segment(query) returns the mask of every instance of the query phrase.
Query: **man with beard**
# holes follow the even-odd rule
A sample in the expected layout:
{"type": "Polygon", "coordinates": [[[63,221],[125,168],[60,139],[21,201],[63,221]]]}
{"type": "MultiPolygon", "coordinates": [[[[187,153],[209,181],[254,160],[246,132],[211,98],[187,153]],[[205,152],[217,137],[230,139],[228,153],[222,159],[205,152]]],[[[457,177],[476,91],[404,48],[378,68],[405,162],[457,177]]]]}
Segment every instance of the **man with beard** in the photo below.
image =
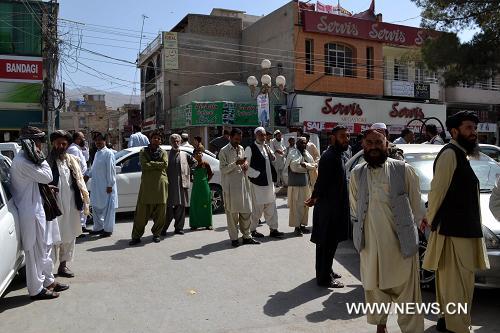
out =
{"type": "Polygon", "coordinates": [[[61,241],[53,246],[52,257],[54,264],[59,260],[58,276],[70,278],[74,277],[74,273],[67,267],[67,262],[71,262],[74,256],[75,242],[76,237],[80,235],[82,231],[80,221],[80,212],[83,211],[85,216],[89,214],[89,194],[86,187],[80,167],[80,160],[72,155],[66,152],[68,145],[71,140],[70,134],[62,130],[57,130],[50,135],[50,140],[52,145],[52,149],[48,159],[53,175],[53,180],[50,184],[57,187],[57,202],[62,215],[57,218],[60,234],[61,241]]]}
{"type": "Polygon", "coordinates": [[[60,292],[70,287],[56,282],[52,273],[54,265],[50,255],[51,245],[60,237],[56,221],[48,221],[44,208],[39,184],[49,184],[53,178],[51,169],[41,152],[42,145],[45,141],[45,133],[36,127],[27,126],[22,129],[20,138],[22,147],[22,151],[17,154],[13,161],[11,169],[11,186],[13,198],[19,214],[19,224],[22,241],[22,247],[25,253],[26,267],[26,279],[28,291],[31,298],[35,300],[58,298],[60,292]]]}
{"type": "Polygon", "coordinates": [[[97,149],[91,169],[88,173],[88,177],[92,178],[90,190],[90,196],[93,213],[94,227],[90,234],[99,235],[104,238],[112,235],[115,223],[115,212],[118,207],[118,198],[116,182],[115,157],[111,150],[106,147],[107,136],[101,133],[97,133],[94,137],[95,144],[97,149]]]}
{"type": "Polygon", "coordinates": [[[431,225],[431,232],[423,264],[424,269],[436,271],[436,299],[445,315],[438,320],[437,328],[440,331],[451,331],[456,333],[469,332],[471,321],[470,313],[474,288],[474,271],[490,268],[484,242],[482,230],[479,196],[479,182],[470,164],[468,156],[478,155],[477,130],[478,118],[473,112],[461,111],[447,119],[446,126],[452,137],[451,142],[442,148],[434,163],[434,174],[428,199],[427,221],[422,224],[423,229],[427,223],[431,225]],[[446,305],[451,303],[467,304],[467,313],[450,314],[446,312],[446,305]]]}
{"type": "Polygon", "coordinates": [[[289,212],[289,226],[295,228],[295,235],[300,237],[305,233],[309,233],[306,227],[308,224],[308,217],[309,207],[305,204],[305,200],[309,198],[311,193],[310,188],[310,179],[307,171],[317,168],[317,166],[312,157],[306,150],[306,141],[305,137],[299,137],[296,144],[297,148],[290,151],[285,163],[285,168],[288,174],[288,192],[287,192],[289,212]]]}
{"type": "Polygon", "coordinates": [[[233,128],[230,134],[230,143],[223,147],[220,151],[219,156],[221,176],[221,183],[223,191],[224,203],[226,213],[229,236],[233,247],[239,247],[238,232],[238,226],[242,234],[243,244],[261,244],[251,237],[250,230],[252,207],[252,199],[250,183],[246,174],[248,170],[249,166],[243,147],[240,145],[241,141],[242,133],[241,129],[233,128]]]}
{"type": "MultiPolygon", "coordinates": [[[[85,145],[85,138],[82,132],[75,132],[72,137],[72,142],[66,151],[67,153],[77,157],[79,161],[82,175],[86,176],[87,170],[87,159],[85,156],[84,151],[87,151],[85,145]]],[[[81,224],[82,232],[87,232],[91,231],[86,228],[86,222],[87,218],[83,211],[81,211],[80,216],[80,220],[81,224]]],[[[83,236],[85,235],[80,235],[83,236]]]]}
{"type": "Polygon", "coordinates": [[[311,241],[316,244],[316,281],[319,286],[331,288],[340,288],[344,286],[339,280],[342,276],[332,270],[334,256],[339,242],[347,240],[350,220],[348,191],[345,167],[342,158],[342,153],[347,150],[349,142],[349,134],[346,127],[338,126],[332,130],[329,147],[323,154],[319,162],[319,171],[312,195],[305,203],[309,207],[314,206],[311,241]]]}
{"type": "Polygon", "coordinates": [[[136,208],[132,232],[132,238],[129,244],[130,246],[140,243],[146,226],[150,217],[152,217],[154,222],[153,226],[151,230],[153,234],[153,242],[160,243],[160,234],[166,222],[166,218],[168,189],[168,180],[167,176],[168,160],[167,152],[163,150],[160,146],[162,142],[162,133],[158,130],[154,130],[150,136],[151,140],[149,145],[141,150],[139,154],[142,173],[141,177],[141,181],[136,208]]]}
{"type": "Polygon", "coordinates": [[[276,186],[281,187],[283,186],[283,179],[282,175],[284,167],[285,159],[285,146],[283,143],[281,131],[277,130],[274,133],[274,139],[271,140],[270,144],[271,148],[274,153],[276,157],[275,161],[273,163],[277,173],[277,177],[276,186]]]}
{"type": "MultiPolygon", "coordinates": [[[[401,161],[388,158],[388,142],[383,134],[375,130],[367,130],[363,142],[364,158],[366,162],[359,165],[353,170],[350,180],[350,204],[353,217],[353,242],[360,255],[360,267],[361,279],[364,289],[366,303],[374,306],[395,303],[403,304],[408,303],[414,304],[422,302],[419,277],[417,222],[421,221],[423,214],[421,207],[421,196],[418,177],[413,167],[401,161]]],[[[420,333],[424,331],[423,315],[399,313],[398,324],[403,333],[420,333]]],[[[367,313],[367,320],[369,324],[377,325],[377,332],[386,332],[387,313],[375,313],[367,313]]]]}
{"type": "Polygon", "coordinates": [[[274,183],[276,180],[276,171],[271,162],[274,161],[275,157],[270,148],[265,142],[266,138],[266,130],[262,127],[258,127],[254,131],[256,141],[245,149],[245,155],[248,160],[249,166],[247,173],[251,183],[253,209],[251,221],[251,231],[253,237],[265,237],[256,230],[260,217],[264,214],[265,219],[270,229],[270,237],[277,238],[282,238],[284,234],[278,231],[278,214],[276,204],[276,200],[274,183]]]}

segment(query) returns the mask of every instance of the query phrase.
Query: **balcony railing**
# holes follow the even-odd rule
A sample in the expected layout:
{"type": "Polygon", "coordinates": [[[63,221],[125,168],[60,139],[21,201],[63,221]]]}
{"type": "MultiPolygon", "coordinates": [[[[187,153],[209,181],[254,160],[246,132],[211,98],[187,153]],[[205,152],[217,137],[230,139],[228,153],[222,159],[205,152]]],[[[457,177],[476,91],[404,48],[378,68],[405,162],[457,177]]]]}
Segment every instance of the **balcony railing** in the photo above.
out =
{"type": "Polygon", "coordinates": [[[154,51],[161,46],[162,42],[162,36],[160,33],[152,42],[151,41],[141,53],[140,51],[139,60],[139,64],[140,64],[148,58],[154,51]]]}

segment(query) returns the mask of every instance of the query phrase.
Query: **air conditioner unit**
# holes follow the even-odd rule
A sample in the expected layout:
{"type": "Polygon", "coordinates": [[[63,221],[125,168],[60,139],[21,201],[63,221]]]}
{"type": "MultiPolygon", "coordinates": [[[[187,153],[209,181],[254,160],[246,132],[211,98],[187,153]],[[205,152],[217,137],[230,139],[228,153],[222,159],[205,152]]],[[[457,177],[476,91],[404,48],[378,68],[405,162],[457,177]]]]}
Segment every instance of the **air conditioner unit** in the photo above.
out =
{"type": "Polygon", "coordinates": [[[331,72],[334,76],[338,76],[343,77],[344,75],[344,68],[334,67],[331,68],[331,72]]]}

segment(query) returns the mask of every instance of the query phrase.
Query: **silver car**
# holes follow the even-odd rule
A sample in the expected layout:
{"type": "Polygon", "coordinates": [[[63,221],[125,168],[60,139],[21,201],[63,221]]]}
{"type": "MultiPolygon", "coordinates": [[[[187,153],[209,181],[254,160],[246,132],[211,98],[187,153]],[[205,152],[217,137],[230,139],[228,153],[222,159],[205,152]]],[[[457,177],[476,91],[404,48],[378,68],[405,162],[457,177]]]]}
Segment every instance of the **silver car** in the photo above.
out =
{"type": "MultiPolygon", "coordinates": [[[[470,159],[471,165],[479,180],[480,184],[480,203],[484,237],[491,268],[488,270],[476,272],[476,285],[479,286],[500,288],[500,221],[496,220],[489,209],[489,200],[491,193],[496,181],[496,177],[500,175],[500,166],[495,160],[481,153],[479,158],[475,159],[470,159]]],[[[398,145],[397,147],[403,150],[406,161],[414,167],[419,177],[422,196],[422,205],[425,205],[430,188],[431,181],[433,177],[433,164],[438,152],[444,147],[440,145],[420,144],[398,145]]],[[[346,169],[349,175],[353,168],[358,164],[364,162],[363,155],[363,151],[360,151],[346,163],[346,169]]],[[[427,285],[433,282],[435,274],[421,269],[421,285],[427,285]]],[[[425,253],[426,241],[425,235],[421,235],[421,248],[420,255],[422,260],[425,253]]]]}

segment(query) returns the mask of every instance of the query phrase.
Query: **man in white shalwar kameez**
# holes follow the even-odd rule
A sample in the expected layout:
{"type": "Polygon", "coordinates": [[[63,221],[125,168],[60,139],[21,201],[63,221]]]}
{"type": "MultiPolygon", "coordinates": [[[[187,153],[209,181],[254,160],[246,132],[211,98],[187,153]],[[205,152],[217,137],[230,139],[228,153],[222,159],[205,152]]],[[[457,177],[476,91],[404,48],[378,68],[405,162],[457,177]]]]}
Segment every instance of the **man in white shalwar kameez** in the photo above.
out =
{"type": "Polygon", "coordinates": [[[115,161],[114,154],[106,146],[106,136],[100,133],[95,136],[95,143],[98,150],[95,155],[93,163],[88,175],[91,178],[90,197],[91,204],[93,211],[94,228],[91,234],[98,234],[102,237],[110,237],[113,231],[115,222],[115,211],[118,206],[118,199],[116,181],[115,161]]]}
{"type": "MultiPolygon", "coordinates": [[[[67,148],[67,153],[72,155],[78,158],[80,165],[81,172],[83,176],[87,175],[87,170],[88,150],[85,149],[85,138],[82,132],[74,132],[71,145],[67,148]],[[84,153],[84,148],[87,153],[87,158],[84,153]]],[[[87,232],[91,231],[86,228],[87,217],[82,210],[80,213],[80,220],[81,224],[82,232],[87,232]]]]}
{"type": "Polygon", "coordinates": [[[317,166],[312,157],[306,150],[306,137],[298,137],[296,143],[297,148],[294,148],[289,151],[284,167],[288,175],[288,190],[289,226],[295,228],[295,234],[300,237],[305,233],[310,233],[306,227],[308,224],[308,216],[309,208],[304,202],[311,196],[309,170],[315,170],[317,166]]]}
{"type": "Polygon", "coordinates": [[[264,235],[256,231],[260,217],[264,214],[265,219],[270,229],[270,237],[281,238],[285,235],[278,231],[278,216],[276,204],[275,188],[274,183],[277,177],[275,169],[271,162],[274,161],[275,157],[270,148],[265,142],[266,138],[266,130],[262,127],[257,127],[254,132],[257,140],[245,149],[245,155],[249,164],[249,168],[247,174],[251,182],[253,209],[251,221],[251,231],[253,237],[264,237],[264,235]]]}
{"type": "Polygon", "coordinates": [[[283,141],[281,132],[277,129],[274,133],[274,139],[271,140],[270,144],[272,152],[275,154],[275,159],[273,163],[277,173],[277,177],[276,186],[281,188],[284,184],[283,181],[283,175],[282,175],[284,167],[285,159],[285,150],[286,148],[283,141]]]}
{"type": "Polygon", "coordinates": [[[40,146],[45,139],[45,133],[34,127],[24,127],[21,133],[21,138],[23,150],[14,158],[11,169],[11,181],[13,198],[18,210],[22,244],[26,260],[26,277],[28,292],[32,299],[48,299],[58,297],[60,291],[67,290],[69,286],[56,282],[53,273],[53,263],[50,256],[50,250],[53,243],[59,240],[59,232],[56,221],[47,221],[39,188],[39,184],[49,184],[52,180],[52,173],[50,167],[43,157],[40,146]]]}
{"type": "Polygon", "coordinates": [[[239,246],[238,233],[238,227],[242,234],[243,244],[261,244],[253,239],[250,233],[250,229],[252,208],[252,198],[249,179],[246,175],[249,167],[243,147],[240,145],[242,134],[240,129],[234,128],[230,134],[230,143],[223,147],[219,152],[219,156],[221,175],[221,182],[223,191],[224,203],[226,213],[229,236],[233,247],[239,246]]]}
{"type": "Polygon", "coordinates": [[[52,255],[52,259],[55,265],[59,260],[58,275],[69,278],[75,277],[73,273],[67,266],[67,262],[72,262],[74,255],[75,241],[82,231],[80,221],[80,212],[83,211],[84,215],[89,213],[89,196],[81,172],[79,160],[71,154],[67,154],[67,148],[71,138],[70,134],[62,130],[57,130],[51,134],[50,139],[52,146],[52,150],[49,156],[48,162],[51,167],[54,180],[50,183],[58,188],[57,197],[58,206],[63,214],[57,218],[61,239],[62,240],[53,246],[52,255]]]}
{"type": "MultiPolygon", "coordinates": [[[[405,303],[422,303],[419,276],[418,249],[418,240],[416,235],[417,221],[420,221],[424,213],[421,207],[421,197],[418,177],[410,164],[403,164],[404,175],[391,171],[394,165],[402,162],[387,158],[388,154],[388,142],[382,133],[371,129],[366,132],[363,141],[364,155],[367,162],[357,166],[351,175],[350,182],[350,197],[351,213],[356,219],[353,225],[353,235],[355,246],[360,243],[360,270],[366,303],[376,304],[405,303]],[[403,178],[404,198],[408,209],[401,213],[395,208],[398,204],[401,194],[393,195],[397,190],[392,188],[394,180],[403,178]],[[402,244],[409,245],[412,254],[404,256],[402,244]],[[412,235],[404,240],[402,234],[407,235],[412,235]],[[359,237],[365,240],[357,243],[359,237]],[[399,227],[404,225],[405,229],[399,227]]],[[[399,313],[398,323],[402,333],[424,333],[424,323],[422,314],[399,313]]],[[[387,313],[367,313],[367,322],[377,326],[377,332],[386,332],[387,313]]]]}

